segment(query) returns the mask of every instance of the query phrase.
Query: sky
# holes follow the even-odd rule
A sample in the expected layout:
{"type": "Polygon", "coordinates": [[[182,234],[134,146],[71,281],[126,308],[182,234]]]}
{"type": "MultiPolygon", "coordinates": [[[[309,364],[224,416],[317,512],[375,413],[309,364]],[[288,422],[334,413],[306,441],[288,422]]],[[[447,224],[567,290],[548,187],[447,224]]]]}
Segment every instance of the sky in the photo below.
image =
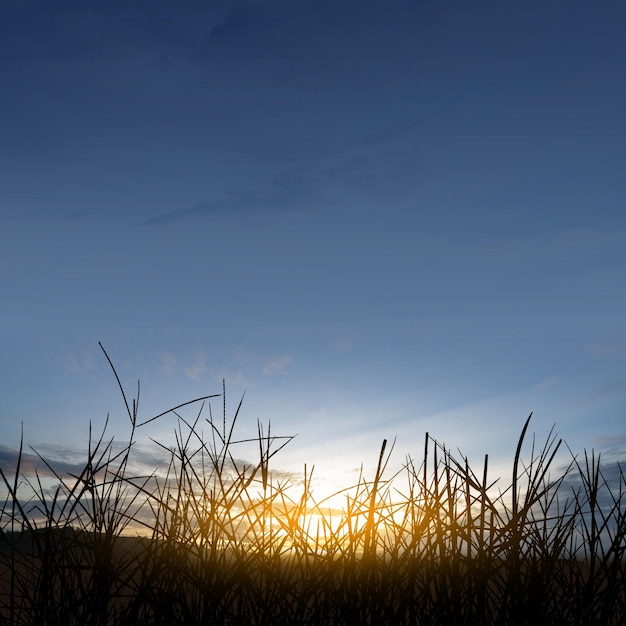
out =
{"type": "MultiPolygon", "coordinates": [[[[626,151],[626,39],[622,36],[626,10],[623,2],[475,2],[240,0],[211,1],[0,0],[0,459],[10,459],[21,438],[53,460],[66,461],[85,452],[90,420],[98,432],[109,414],[108,434],[123,442],[130,428],[116,380],[98,342],[107,350],[130,398],[141,380],[140,416],[146,419],[193,398],[220,393],[225,379],[229,417],[245,393],[236,433],[242,438],[256,433],[258,418],[276,434],[298,436],[273,459],[275,470],[299,472],[315,464],[319,490],[333,482],[347,486],[362,464],[371,474],[383,439],[396,440],[392,459],[400,466],[408,454],[420,462],[425,431],[480,467],[486,452],[493,472],[509,472],[519,433],[531,410],[531,428],[542,441],[553,426],[575,452],[595,448],[609,461],[626,460],[626,151]]],[[[171,414],[149,423],[138,437],[171,438],[177,421],[171,414]]],[[[221,397],[211,401],[213,415],[221,415],[221,397]]]]}

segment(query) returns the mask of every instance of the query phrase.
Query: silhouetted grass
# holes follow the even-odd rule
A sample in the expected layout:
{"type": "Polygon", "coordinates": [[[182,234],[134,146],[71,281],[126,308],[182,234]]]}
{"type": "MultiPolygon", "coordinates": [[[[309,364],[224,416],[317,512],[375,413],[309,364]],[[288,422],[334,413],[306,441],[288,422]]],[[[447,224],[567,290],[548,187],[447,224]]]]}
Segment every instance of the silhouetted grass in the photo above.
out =
{"type": "Polygon", "coordinates": [[[138,396],[130,405],[120,384],[130,423],[130,441],[119,450],[103,435],[90,438],[84,467],[74,475],[63,475],[42,458],[47,476],[54,477],[54,488],[46,487],[46,476],[23,471],[23,441],[13,469],[0,468],[4,496],[0,508],[0,625],[210,624],[599,624],[626,624],[624,474],[619,465],[609,481],[599,455],[585,453],[581,460],[568,451],[572,463],[555,478],[549,474],[562,443],[551,432],[543,446],[531,444],[528,458],[522,453],[530,418],[525,421],[513,459],[510,487],[501,491],[488,477],[488,456],[476,474],[465,459],[426,434],[422,461],[407,458],[401,471],[387,477],[390,453],[384,440],[373,479],[361,475],[356,484],[318,503],[311,489],[313,471],[304,467],[303,488],[294,497],[295,481],[275,477],[269,462],[292,437],[278,437],[258,423],[258,461],[249,465],[235,458],[233,450],[240,442],[234,433],[242,402],[228,421],[224,396],[222,419],[203,418],[205,397],[184,404],[200,404],[195,420],[189,421],[175,408],[168,412],[177,418],[173,448],[158,442],[167,469],[140,478],[130,473],[137,430],[152,420],[138,420],[138,396]]]}

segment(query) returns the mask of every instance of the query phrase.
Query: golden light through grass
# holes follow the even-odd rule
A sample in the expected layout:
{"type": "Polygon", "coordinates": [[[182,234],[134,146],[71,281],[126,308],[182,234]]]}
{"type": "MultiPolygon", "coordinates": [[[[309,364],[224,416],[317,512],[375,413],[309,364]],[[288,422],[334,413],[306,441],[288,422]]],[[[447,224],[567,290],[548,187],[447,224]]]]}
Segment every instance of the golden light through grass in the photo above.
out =
{"type": "MultiPolygon", "coordinates": [[[[489,477],[488,456],[477,474],[466,461],[426,434],[421,461],[408,457],[400,470],[387,475],[392,446],[383,441],[372,476],[361,473],[356,484],[318,499],[312,486],[315,469],[304,466],[301,482],[271,471],[275,455],[291,440],[257,424],[257,462],[242,462],[234,454],[238,445],[252,443],[235,437],[240,404],[229,421],[225,404],[219,421],[199,410],[193,420],[185,419],[177,406],[172,412],[178,420],[173,447],[154,442],[168,460],[163,471],[140,477],[131,473],[134,437],[117,453],[103,435],[90,443],[84,470],[67,478],[46,465],[56,484],[47,488],[40,475],[26,476],[21,471],[22,446],[13,472],[0,467],[4,496],[0,514],[0,624],[94,624],[249,623],[348,624],[355,623],[408,624],[437,623],[577,623],[580,615],[592,616],[584,623],[621,624],[626,613],[626,518],[621,500],[626,481],[620,467],[616,485],[607,480],[598,456],[573,457],[567,471],[552,479],[549,471],[562,442],[551,434],[541,448],[531,443],[528,457],[523,454],[530,417],[526,420],[514,454],[509,487],[501,491],[489,477]]],[[[138,420],[135,400],[127,406],[133,435],[145,423],[138,420]]]]}

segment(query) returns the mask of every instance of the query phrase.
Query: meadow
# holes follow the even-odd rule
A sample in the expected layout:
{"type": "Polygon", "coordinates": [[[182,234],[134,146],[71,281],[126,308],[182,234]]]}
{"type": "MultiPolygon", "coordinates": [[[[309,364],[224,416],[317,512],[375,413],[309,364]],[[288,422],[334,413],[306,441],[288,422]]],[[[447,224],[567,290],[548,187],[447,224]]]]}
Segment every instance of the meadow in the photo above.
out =
{"type": "Polygon", "coordinates": [[[243,462],[234,453],[241,402],[230,419],[224,398],[220,418],[214,418],[206,396],[144,421],[138,417],[138,395],[130,403],[118,377],[130,424],[130,439],[121,447],[105,434],[91,437],[80,472],[65,475],[42,457],[38,457],[45,472],[24,470],[25,448],[21,441],[14,466],[0,469],[0,624],[17,625],[295,624],[492,625],[509,624],[606,625],[626,623],[626,521],[622,495],[626,480],[620,465],[606,466],[594,451],[576,455],[551,432],[541,446],[529,433],[530,415],[523,426],[505,487],[489,477],[489,458],[475,472],[461,453],[453,453],[427,433],[418,460],[408,456],[400,471],[388,471],[393,446],[382,441],[375,472],[327,499],[317,500],[311,487],[313,471],[305,466],[302,477],[287,477],[272,471],[276,456],[292,437],[278,437],[258,422],[257,460],[243,462]],[[135,442],[140,428],[168,413],[178,421],[173,445],[154,442],[164,457],[163,469],[142,477],[132,473],[135,442]],[[571,459],[566,467],[556,466],[557,451],[571,459]],[[185,417],[181,409],[197,405],[193,420],[185,417]]]}

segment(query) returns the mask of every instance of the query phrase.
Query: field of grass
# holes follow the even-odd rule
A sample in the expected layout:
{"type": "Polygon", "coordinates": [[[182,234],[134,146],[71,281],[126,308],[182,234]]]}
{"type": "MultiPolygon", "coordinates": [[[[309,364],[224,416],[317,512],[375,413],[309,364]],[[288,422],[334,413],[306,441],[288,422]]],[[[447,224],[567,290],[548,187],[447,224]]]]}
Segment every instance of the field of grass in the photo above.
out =
{"type": "Polygon", "coordinates": [[[82,472],[65,476],[41,458],[55,486],[47,487],[43,475],[24,471],[22,442],[14,467],[0,469],[0,624],[20,625],[205,624],[411,624],[418,625],[575,624],[620,625],[626,623],[626,514],[622,496],[626,481],[620,465],[608,469],[593,452],[571,457],[571,465],[554,478],[552,464],[563,443],[551,434],[541,447],[527,435],[530,417],[523,426],[506,490],[488,479],[488,457],[476,473],[460,453],[455,454],[427,434],[419,462],[408,457],[401,471],[389,475],[387,441],[382,443],[376,472],[332,497],[344,507],[317,500],[311,489],[312,473],[305,468],[301,480],[277,478],[269,465],[291,437],[278,437],[258,424],[258,460],[247,464],[234,457],[235,429],[241,403],[230,420],[224,403],[221,419],[205,418],[204,397],[186,404],[199,403],[195,420],[184,419],[178,407],[170,411],[178,420],[173,448],[159,443],[167,470],[140,477],[132,474],[135,435],[148,421],[138,419],[138,398],[129,403],[120,383],[132,430],[129,443],[118,449],[103,435],[91,438],[82,472]]]}

